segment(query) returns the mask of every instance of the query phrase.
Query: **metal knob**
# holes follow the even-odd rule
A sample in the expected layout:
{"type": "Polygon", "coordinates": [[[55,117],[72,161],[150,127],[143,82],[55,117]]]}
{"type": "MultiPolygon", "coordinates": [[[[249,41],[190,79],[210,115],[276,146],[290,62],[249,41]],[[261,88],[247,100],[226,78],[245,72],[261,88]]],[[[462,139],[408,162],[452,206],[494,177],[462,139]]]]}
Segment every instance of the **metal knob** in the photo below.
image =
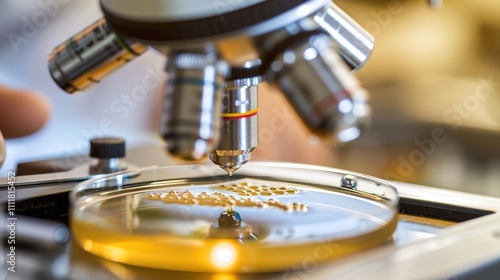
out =
{"type": "Polygon", "coordinates": [[[110,173],[120,171],[125,169],[121,167],[119,159],[125,157],[125,140],[120,138],[98,138],[90,140],[90,157],[97,158],[98,160],[97,165],[91,166],[90,173],[95,174],[110,173]]]}

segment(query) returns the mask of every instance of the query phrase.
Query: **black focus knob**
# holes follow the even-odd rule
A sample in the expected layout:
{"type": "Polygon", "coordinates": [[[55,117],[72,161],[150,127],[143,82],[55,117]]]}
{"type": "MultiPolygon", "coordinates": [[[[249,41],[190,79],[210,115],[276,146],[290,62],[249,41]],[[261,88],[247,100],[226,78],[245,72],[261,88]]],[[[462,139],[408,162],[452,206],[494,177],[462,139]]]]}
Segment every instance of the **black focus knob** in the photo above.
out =
{"type": "Polygon", "coordinates": [[[125,140],[120,138],[97,138],[90,141],[90,156],[95,158],[104,159],[117,158],[121,158],[125,157],[125,140]]]}

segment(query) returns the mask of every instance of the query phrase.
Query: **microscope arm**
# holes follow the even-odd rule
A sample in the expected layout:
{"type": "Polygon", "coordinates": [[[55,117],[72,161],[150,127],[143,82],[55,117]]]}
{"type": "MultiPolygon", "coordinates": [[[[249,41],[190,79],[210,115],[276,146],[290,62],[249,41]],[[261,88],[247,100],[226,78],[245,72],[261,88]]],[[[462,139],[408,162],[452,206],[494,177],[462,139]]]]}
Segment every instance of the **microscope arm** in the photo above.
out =
{"type": "Polygon", "coordinates": [[[212,161],[231,174],[249,160],[258,142],[257,113],[257,86],[261,79],[279,88],[311,132],[331,144],[351,141],[358,137],[366,124],[370,111],[367,102],[367,95],[350,72],[364,66],[373,48],[373,38],[368,33],[331,1],[325,0],[301,1],[296,0],[240,1],[220,7],[217,1],[196,0],[184,1],[151,0],[139,2],[132,0],[100,0],[105,18],[98,21],[55,49],[49,58],[49,67],[52,77],[61,88],[71,94],[85,90],[100,82],[103,78],[152,47],[168,57],[166,69],[169,77],[166,88],[161,133],[171,154],[185,160],[200,160],[208,155],[212,161]]]}

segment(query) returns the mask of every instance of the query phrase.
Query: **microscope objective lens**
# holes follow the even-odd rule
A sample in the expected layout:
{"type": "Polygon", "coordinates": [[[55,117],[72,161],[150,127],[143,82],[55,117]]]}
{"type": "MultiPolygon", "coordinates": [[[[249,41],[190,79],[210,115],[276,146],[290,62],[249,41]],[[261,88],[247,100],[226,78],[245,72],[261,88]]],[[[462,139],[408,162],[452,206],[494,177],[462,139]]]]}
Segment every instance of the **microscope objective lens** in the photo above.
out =
{"type": "Polygon", "coordinates": [[[401,1],[272,0],[105,0],[84,1],[54,0],[24,1],[0,0],[0,74],[0,178],[0,202],[3,212],[0,279],[209,279],[214,280],[341,279],[500,279],[500,198],[500,150],[494,145],[500,141],[499,93],[494,95],[500,73],[500,0],[451,1],[437,0],[401,1]],[[368,89],[374,92],[373,106],[368,89]]]}

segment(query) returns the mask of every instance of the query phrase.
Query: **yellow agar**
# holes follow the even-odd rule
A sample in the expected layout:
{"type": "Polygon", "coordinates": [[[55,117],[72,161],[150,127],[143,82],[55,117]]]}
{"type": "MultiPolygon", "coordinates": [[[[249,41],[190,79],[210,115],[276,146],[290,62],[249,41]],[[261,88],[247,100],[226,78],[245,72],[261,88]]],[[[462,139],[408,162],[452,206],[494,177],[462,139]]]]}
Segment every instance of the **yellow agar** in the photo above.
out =
{"type": "MultiPolygon", "coordinates": [[[[383,219],[374,217],[372,221],[377,223],[378,227],[371,231],[362,231],[358,235],[341,238],[330,239],[320,236],[301,242],[283,240],[279,242],[251,242],[243,244],[236,240],[222,239],[206,239],[202,233],[181,236],[174,233],[154,231],[154,233],[145,231],[142,223],[134,224],[136,212],[141,200],[160,200],[170,194],[182,197],[194,195],[191,191],[177,192],[171,190],[163,195],[156,193],[138,193],[121,197],[113,196],[111,200],[106,200],[86,206],[83,211],[74,211],[70,221],[74,239],[84,250],[98,256],[113,261],[143,267],[171,270],[197,272],[269,272],[284,271],[303,268],[304,264],[320,265],[329,261],[382,244],[389,239],[396,228],[398,220],[397,212],[387,206],[380,205],[388,215],[383,219]]],[[[219,190],[233,192],[240,189],[246,192],[258,191],[261,196],[268,192],[277,193],[286,192],[285,197],[303,192],[297,189],[280,186],[255,185],[245,182],[244,183],[211,187],[219,190]]],[[[373,204],[379,197],[360,194],[365,199],[370,197],[373,204]]],[[[199,194],[210,198],[211,194],[206,191],[199,194]]],[[[223,204],[220,212],[232,204],[223,204]]],[[[161,201],[157,201],[157,206],[166,205],[161,201]]]]}
{"type": "Polygon", "coordinates": [[[391,236],[397,225],[397,214],[390,223],[372,232],[351,238],[331,241],[327,240],[301,244],[262,245],[258,243],[241,244],[232,240],[191,239],[161,235],[153,235],[129,234],[112,230],[108,228],[100,226],[98,222],[92,223],[85,222],[79,219],[72,219],[71,226],[77,243],[86,251],[109,260],[138,266],[171,270],[205,272],[229,271],[234,272],[260,272],[285,271],[296,266],[300,266],[306,261],[313,261],[318,264],[373,247],[384,242],[391,236]],[[234,258],[231,262],[220,264],[213,260],[223,259],[214,255],[223,243],[234,258]]]}

